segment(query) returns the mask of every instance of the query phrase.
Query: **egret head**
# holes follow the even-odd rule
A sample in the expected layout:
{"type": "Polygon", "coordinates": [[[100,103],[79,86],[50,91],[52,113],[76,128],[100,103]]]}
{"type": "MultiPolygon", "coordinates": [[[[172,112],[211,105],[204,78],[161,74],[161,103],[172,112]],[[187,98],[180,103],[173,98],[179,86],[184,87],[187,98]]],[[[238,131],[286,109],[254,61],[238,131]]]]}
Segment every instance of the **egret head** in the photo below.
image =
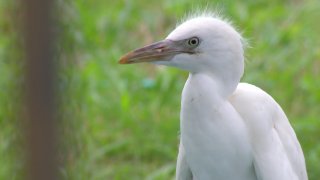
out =
{"type": "Polygon", "coordinates": [[[143,62],[152,62],[156,64],[171,66],[186,70],[192,73],[207,73],[217,77],[224,77],[230,80],[230,78],[238,82],[242,76],[244,65],[244,61],[242,39],[241,35],[227,22],[216,17],[212,16],[199,16],[185,21],[169,34],[165,40],[158,42],[152,44],[128,53],[120,59],[119,63],[124,64],[143,62]]]}

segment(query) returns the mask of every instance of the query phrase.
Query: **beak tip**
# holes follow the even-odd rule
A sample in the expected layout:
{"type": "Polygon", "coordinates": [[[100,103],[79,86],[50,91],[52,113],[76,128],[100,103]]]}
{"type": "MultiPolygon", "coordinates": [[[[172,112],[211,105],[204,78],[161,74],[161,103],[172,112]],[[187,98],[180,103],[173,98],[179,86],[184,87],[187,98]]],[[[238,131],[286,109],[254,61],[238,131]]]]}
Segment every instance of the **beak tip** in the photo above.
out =
{"type": "Polygon", "coordinates": [[[118,64],[125,64],[125,63],[121,58],[118,62],[118,64]]]}
{"type": "Polygon", "coordinates": [[[127,56],[123,56],[123,58],[122,56],[118,62],[120,64],[128,64],[128,60],[127,56]]]}

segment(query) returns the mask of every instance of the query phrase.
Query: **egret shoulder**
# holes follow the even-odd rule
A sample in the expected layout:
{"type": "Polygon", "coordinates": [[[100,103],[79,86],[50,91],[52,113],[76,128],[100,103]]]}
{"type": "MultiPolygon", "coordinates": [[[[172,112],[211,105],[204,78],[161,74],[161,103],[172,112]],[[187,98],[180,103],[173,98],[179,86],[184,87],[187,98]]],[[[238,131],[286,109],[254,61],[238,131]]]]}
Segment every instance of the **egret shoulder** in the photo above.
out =
{"type": "Polygon", "coordinates": [[[258,177],[276,180],[277,179],[293,179],[306,180],[307,178],[304,156],[302,150],[295,133],[290,124],[284,112],[275,100],[268,94],[261,89],[253,85],[245,83],[239,83],[239,84],[235,92],[230,96],[229,100],[230,102],[238,112],[247,126],[253,150],[254,162],[256,173],[258,177]]]}

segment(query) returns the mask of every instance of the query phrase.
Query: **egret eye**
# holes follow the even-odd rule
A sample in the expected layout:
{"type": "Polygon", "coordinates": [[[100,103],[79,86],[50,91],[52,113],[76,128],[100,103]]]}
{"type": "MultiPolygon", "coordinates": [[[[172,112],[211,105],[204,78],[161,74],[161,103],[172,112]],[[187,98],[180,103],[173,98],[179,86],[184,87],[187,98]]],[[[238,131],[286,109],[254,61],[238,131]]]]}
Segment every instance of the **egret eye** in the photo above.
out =
{"type": "Polygon", "coordinates": [[[198,37],[193,37],[189,39],[188,40],[187,42],[188,46],[189,46],[193,48],[197,47],[199,45],[200,41],[198,37]]]}

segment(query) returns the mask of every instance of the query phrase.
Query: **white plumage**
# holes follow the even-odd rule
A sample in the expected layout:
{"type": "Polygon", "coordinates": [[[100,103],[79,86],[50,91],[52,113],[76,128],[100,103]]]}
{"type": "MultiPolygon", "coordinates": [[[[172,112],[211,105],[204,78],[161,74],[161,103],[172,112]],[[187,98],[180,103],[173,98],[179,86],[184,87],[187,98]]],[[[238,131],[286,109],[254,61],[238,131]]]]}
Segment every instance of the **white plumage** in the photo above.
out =
{"type": "Polygon", "coordinates": [[[189,77],[184,87],[182,95],[180,122],[181,136],[176,173],[176,180],[214,180],[307,180],[307,175],[303,153],[294,131],[281,107],[267,93],[255,86],[244,83],[239,83],[244,69],[244,53],[241,35],[227,22],[211,15],[203,15],[188,20],[180,25],[164,40],[133,51],[121,58],[120,63],[124,64],[142,62],[153,62],[157,64],[172,66],[189,71],[189,77]]]}

